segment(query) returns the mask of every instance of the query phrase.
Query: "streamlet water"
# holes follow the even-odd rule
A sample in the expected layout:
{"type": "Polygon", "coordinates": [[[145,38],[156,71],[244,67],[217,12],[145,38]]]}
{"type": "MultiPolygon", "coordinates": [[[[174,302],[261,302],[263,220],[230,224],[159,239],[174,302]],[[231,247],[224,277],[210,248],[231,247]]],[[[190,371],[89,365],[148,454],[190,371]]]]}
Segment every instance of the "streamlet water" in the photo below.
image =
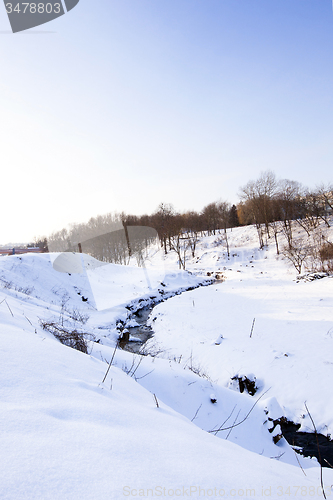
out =
{"type": "MultiPolygon", "coordinates": [[[[320,434],[301,432],[297,432],[301,425],[285,420],[280,420],[279,422],[283,436],[291,446],[297,447],[297,452],[305,456],[316,457],[319,463],[324,467],[328,467],[333,468],[333,442],[330,438],[320,434]]],[[[132,316],[138,324],[138,326],[130,327],[126,328],[125,340],[120,341],[120,347],[130,352],[139,353],[144,345],[153,335],[153,329],[147,325],[148,318],[156,304],[137,310],[132,316]]]]}

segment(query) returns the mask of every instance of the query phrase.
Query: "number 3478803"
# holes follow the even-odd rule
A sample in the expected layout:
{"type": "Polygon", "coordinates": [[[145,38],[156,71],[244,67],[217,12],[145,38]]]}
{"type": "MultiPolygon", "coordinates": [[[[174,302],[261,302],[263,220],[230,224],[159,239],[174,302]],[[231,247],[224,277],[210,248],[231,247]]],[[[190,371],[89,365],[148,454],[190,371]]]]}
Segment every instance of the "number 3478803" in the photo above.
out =
{"type": "Polygon", "coordinates": [[[61,13],[61,3],[50,4],[52,3],[31,3],[25,2],[27,3],[15,3],[17,4],[10,3],[6,3],[6,10],[8,14],[14,13],[33,14],[41,14],[46,13],[50,14],[53,13],[57,14],[61,13]]]}

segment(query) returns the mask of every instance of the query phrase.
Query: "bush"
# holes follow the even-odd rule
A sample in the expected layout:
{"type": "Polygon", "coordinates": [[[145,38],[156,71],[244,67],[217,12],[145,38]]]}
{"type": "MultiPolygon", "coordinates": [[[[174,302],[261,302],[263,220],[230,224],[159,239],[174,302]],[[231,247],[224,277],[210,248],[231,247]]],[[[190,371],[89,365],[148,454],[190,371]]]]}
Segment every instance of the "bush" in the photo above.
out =
{"type": "Polygon", "coordinates": [[[329,242],[323,244],[320,249],[319,251],[319,255],[322,265],[321,271],[333,272],[333,244],[329,242]]]}
{"type": "Polygon", "coordinates": [[[88,341],[94,341],[96,337],[92,334],[78,331],[77,329],[67,328],[61,324],[51,321],[40,321],[42,328],[50,333],[62,343],[62,344],[77,350],[86,354],[88,354],[88,341]]]}

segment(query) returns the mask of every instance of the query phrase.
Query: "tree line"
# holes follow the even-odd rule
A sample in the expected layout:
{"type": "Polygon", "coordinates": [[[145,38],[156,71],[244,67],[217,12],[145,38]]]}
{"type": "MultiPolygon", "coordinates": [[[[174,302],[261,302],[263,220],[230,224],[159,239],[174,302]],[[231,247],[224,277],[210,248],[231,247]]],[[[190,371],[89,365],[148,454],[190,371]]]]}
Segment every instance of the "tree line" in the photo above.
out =
{"type": "Polygon", "coordinates": [[[333,185],[322,185],[313,190],[304,187],[299,182],[285,179],[279,181],[271,170],[261,173],[258,179],[250,181],[240,188],[238,205],[219,200],[208,204],[200,211],[177,212],[171,204],[161,203],[153,214],[140,216],[123,213],[111,213],[91,218],[87,223],[73,224],[45,238],[36,239],[34,244],[52,251],[83,251],[90,254],[99,260],[127,265],[132,257],[136,257],[139,265],[143,262],[149,247],[157,239],[166,254],[171,251],[176,252],[180,268],[185,269],[187,255],[195,257],[196,247],[201,236],[208,235],[218,235],[217,243],[224,246],[228,257],[230,253],[227,228],[254,224],[257,231],[259,248],[263,249],[273,238],[277,254],[283,253],[295,266],[300,273],[302,263],[311,256],[313,262],[322,269],[333,271],[333,245],[325,235],[322,226],[330,228],[333,214],[333,185]],[[297,226],[304,230],[308,238],[302,243],[293,237],[297,226]]]}
{"type": "Polygon", "coordinates": [[[260,250],[268,245],[268,240],[273,237],[275,242],[276,254],[280,255],[279,236],[283,237],[282,253],[293,264],[297,271],[301,274],[302,264],[306,261],[312,269],[329,272],[333,272],[333,245],[328,238],[325,229],[330,227],[333,217],[333,185],[322,185],[313,190],[303,186],[298,182],[285,179],[277,180],[275,174],[271,171],[262,172],[257,180],[249,182],[239,190],[241,200],[238,207],[241,221],[245,224],[254,224],[257,231],[260,250]],[[306,238],[294,238],[298,226],[304,230],[306,238]]]}

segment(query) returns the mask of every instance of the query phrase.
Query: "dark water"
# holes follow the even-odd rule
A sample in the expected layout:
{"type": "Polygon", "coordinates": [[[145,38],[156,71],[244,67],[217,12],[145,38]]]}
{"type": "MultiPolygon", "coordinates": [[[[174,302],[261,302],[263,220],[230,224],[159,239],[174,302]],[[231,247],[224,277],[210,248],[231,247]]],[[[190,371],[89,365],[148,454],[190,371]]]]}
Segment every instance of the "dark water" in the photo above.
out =
{"type": "Polygon", "coordinates": [[[298,432],[300,425],[289,421],[280,419],[279,423],[281,428],[282,434],[291,446],[296,446],[301,448],[301,454],[306,457],[316,457],[319,463],[324,467],[333,467],[333,442],[327,437],[321,434],[298,432]]]}
{"type": "MultiPolygon", "coordinates": [[[[274,421],[275,425],[279,424],[281,428],[282,434],[290,445],[301,448],[297,452],[306,457],[316,457],[319,463],[324,467],[333,468],[333,441],[328,437],[321,434],[299,432],[300,424],[296,424],[284,418],[274,421]]],[[[123,339],[119,341],[119,346],[123,349],[135,353],[140,353],[144,345],[153,335],[153,329],[147,325],[148,318],[156,304],[146,306],[132,314],[132,318],[138,323],[138,326],[124,328],[123,339]]]]}
{"type": "Polygon", "coordinates": [[[119,344],[121,348],[130,352],[139,353],[142,349],[143,345],[147,342],[148,339],[152,337],[153,331],[151,327],[147,325],[147,321],[150,314],[153,309],[154,305],[142,308],[135,312],[132,317],[138,324],[138,326],[125,328],[127,333],[128,331],[128,335],[123,335],[124,340],[121,340],[119,344]],[[139,341],[133,340],[135,339],[139,339],[139,341]]]}

